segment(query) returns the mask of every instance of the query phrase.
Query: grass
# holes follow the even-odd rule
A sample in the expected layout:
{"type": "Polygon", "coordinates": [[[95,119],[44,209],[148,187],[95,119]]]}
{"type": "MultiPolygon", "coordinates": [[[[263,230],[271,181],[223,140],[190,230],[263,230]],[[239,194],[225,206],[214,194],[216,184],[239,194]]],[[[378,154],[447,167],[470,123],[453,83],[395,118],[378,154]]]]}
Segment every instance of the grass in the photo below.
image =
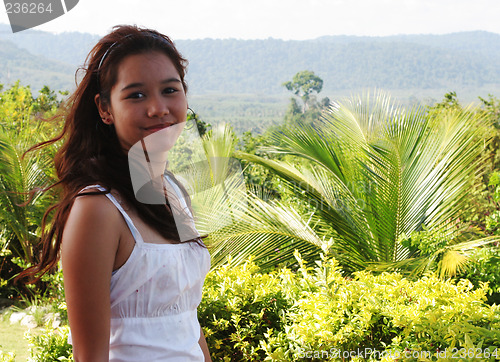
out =
{"type": "MultiPolygon", "coordinates": [[[[0,352],[0,362],[12,360],[6,357],[2,358],[2,352],[5,357],[10,352],[16,353],[14,361],[18,362],[23,361],[27,361],[31,354],[29,350],[30,346],[30,342],[25,336],[29,330],[29,336],[42,337],[52,331],[52,327],[45,327],[47,321],[45,320],[49,313],[56,313],[63,314],[63,320],[65,314],[63,310],[58,309],[52,304],[37,304],[13,306],[11,305],[4,308],[0,308],[0,352]],[[30,329],[18,323],[11,324],[10,319],[12,312],[24,311],[33,317],[38,327],[30,329]]],[[[46,347],[52,345],[52,339],[42,338],[42,340],[30,341],[36,344],[37,348],[37,357],[40,352],[40,347],[46,347]]],[[[49,356],[52,352],[56,353],[59,351],[53,351],[52,346],[48,350],[49,356]]],[[[48,356],[45,353],[44,358],[48,356]]]]}
{"type": "Polygon", "coordinates": [[[3,316],[0,316],[0,350],[5,353],[10,352],[14,352],[16,356],[15,361],[26,361],[30,355],[28,348],[29,348],[28,341],[24,337],[25,332],[29,329],[19,324],[10,324],[9,320],[7,319],[4,320],[3,316]]]}

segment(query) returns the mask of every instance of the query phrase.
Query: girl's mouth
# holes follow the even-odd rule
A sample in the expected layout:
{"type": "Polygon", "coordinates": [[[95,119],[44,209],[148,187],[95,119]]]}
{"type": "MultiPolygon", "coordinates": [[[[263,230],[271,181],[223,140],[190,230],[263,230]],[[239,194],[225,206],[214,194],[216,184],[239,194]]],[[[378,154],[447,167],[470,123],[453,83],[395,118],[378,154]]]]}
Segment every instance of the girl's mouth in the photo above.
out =
{"type": "Polygon", "coordinates": [[[156,125],[155,125],[145,128],[146,131],[150,131],[155,132],[166,128],[170,125],[166,124],[158,124],[156,125]]]}

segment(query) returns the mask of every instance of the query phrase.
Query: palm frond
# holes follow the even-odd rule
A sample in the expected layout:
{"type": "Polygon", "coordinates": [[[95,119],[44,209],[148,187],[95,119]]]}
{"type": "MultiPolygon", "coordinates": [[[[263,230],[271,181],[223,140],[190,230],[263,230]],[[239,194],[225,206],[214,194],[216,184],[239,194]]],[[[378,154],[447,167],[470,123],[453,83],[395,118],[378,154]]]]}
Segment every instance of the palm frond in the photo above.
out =
{"type": "Polygon", "coordinates": [[[210,235],[209,244],[212,251],[213,266],[218,265],[226,261],[228,255],[231,255],[234,263],[244,262],[251,254],[264,266],[273,265],[280,263],[295,263],[293,254],[294,250],[298,250],[306,256],[318,255],[325,241],[319,237],[311,227],[294,209],[276,202],[267,203],[249,194],[248,203],[248,208],[235,214],[237,222],[215,232],[210,235]]]}
{"type": "MultiPolygon", "coordinates": [[[[334,102],[326,114],[312,126],[303,125],[276,133],[273,138],[281,144],[274,151],[308,159],[311,170],[301,169],[289,163],[241,153],[236,156],[268,168],[292,187],[299,190],[295,195],[316,207],[315,216],[339,233],[333,247],[343,265],[358,268],[374,263],[410,266],[408,260],[415,261],[415,270],[424,270],[418,258],[413,258],[409,249],[397,242],[401,236],[421,229],[425,226],[437,228],[447,221],[457,219],[465,201],[464,197],[471,178],[477,176],[475,164],[481,162],[480,157],[485,142],[484,131],[487,121],[468,109],[462,111],[428,115],[422,107],[406,111],[391,101],[389,95],[379,92],[373,95],[369,94],[341,102],[334,102]]],[[[428,258],[431,263],[438,259],[428,258]]]]}

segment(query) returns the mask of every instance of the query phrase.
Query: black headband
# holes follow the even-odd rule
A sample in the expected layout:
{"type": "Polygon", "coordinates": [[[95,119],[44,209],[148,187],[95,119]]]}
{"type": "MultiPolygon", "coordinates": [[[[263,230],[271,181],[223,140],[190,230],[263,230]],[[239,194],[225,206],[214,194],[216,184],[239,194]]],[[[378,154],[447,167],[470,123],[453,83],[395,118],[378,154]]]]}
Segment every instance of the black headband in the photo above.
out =
{"type": "Polygon", "coordinates": [[[104,61],[108,55],[112,52],[113,48],[121,46],[124,43],[129,39],[133,39],[134,37],[139,40],[145,36],[148,38],[159,40],[164,43],[173,48],[173,45],[168,40],[157,34],[150,31],[143,31],[138,34],[128,34],[119,40],[116,41],[110,45],[104,54],[101,58],[99,64],[97,68],[97,73],[99,74],[100,69],[104,61]]]}

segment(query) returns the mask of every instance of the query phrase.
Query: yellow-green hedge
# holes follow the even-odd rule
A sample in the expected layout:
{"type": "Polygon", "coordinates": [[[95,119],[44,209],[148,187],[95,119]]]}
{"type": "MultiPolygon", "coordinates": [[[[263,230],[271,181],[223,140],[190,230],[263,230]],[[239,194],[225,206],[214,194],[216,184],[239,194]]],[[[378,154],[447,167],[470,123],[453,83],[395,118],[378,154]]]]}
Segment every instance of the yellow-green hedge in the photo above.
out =
{"type": "MultiPolygon", "coordinates": [[[[203,300],[197,312],[214,361],[358,361],[362,360],[405,361],[473,361],[500,360],[500,311],[498,305],[485,305],[487,285],[475,289],[467,279],[458,282],[444,281],[430,274],[413,282],[396,273],[372,274],[360,271],[351,278],[344,277],[334,258],[324,258],[313,266],[306,266],[297,254],[300,266],[296,272],[286,269],[264,274],[251,260],[241,266],[232,266],[231,262],[210,272],[205,282],[203,300]]],[[[66,342],[67,326],[31,340],[34,361],[49,361],[71,357],[70,347],[66,342]]]]}
{"type": "Polygon", "coordinates": [[[353,279],[344,278],[334,259],[324,259],[312,268],[300,261],[301,267],[296,273],[286,269],[263,275],[251,261],[235,268],[229,264],[210,273],[205,284],[203,302],[199,309],[200,322],[204,328],[211,353],[215,361],[289,361],[358,359],[363,360],[393,360],[400,357],[406,360],[458,360],[462,357],[478,360],[493,360],[498,357],[496,347],[500,347],[500,311],[498,307],[485,304],[486,287],[475,288],[466,279],[456,283],[428,275],[413,282],[396,273],[371,274],[366,272],[358,272],[353,279]]]}

